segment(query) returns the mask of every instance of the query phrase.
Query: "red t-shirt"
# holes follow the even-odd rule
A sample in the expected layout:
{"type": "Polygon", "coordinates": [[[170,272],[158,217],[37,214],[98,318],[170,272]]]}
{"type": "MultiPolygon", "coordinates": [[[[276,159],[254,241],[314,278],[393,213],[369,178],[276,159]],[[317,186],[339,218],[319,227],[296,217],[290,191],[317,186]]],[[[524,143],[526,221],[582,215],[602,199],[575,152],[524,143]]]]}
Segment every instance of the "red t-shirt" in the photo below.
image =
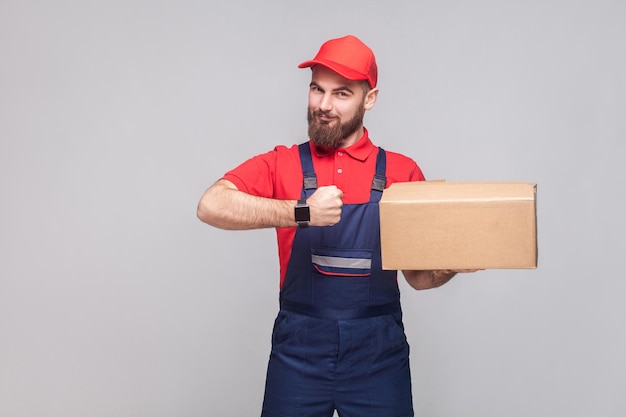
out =
{"type": "MultiPolygon", "coordinates": [[[[303,177],[297,144],[290,147],[278,146],[272,151],[255,156],[225,174],[223,178],[230,181],[240,190],[253,195],[277,199],[299,199],[301,195],[303,177]]],[[[318,186],[334,185],[343,191],[343,204],[356,204],[368,202],[375,168],[378,149],[369,139],[367,129],[362,138],[355,144],[347,148],[324,152],[311,144],[313,164],[317,176],[318,186]]],[[[395,182],[419,181],[424,180],[423,172],[412,159],[397,153],[386,151],[386,167],[387,187],[395,182]]],[[[282,288],[296,230],[296,226],[289,228],[277,228],[280,268],[280,287],[282,288]]]]}

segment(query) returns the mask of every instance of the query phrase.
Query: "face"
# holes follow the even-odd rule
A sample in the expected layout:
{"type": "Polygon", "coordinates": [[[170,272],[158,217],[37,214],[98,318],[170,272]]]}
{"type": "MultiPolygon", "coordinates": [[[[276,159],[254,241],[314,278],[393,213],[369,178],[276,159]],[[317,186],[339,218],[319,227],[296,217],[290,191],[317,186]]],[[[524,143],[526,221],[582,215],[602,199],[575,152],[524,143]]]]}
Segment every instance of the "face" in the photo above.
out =
{"type": "Polygon", "coordinates": [[[328,68],[318,65],[313,68],[312,79],[309,92],[308,121],[309,127],[309,137],[316,145],[331,148],[337,148],[348,147],[357,141],[363,135],[363,118],[365,111],[373,108],[377,95],[378,89],[370,89],[366,81],[353,81],[345,79],[328,68]]]}

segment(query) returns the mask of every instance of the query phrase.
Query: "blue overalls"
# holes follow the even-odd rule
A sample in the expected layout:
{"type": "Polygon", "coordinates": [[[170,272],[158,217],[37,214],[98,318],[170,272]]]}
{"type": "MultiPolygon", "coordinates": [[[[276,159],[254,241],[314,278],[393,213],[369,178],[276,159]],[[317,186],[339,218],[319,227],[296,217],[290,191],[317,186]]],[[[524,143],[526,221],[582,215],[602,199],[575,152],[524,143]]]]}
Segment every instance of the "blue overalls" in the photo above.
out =
{"type": "MultiPolygon", "coordinates": [[[[378,202],[385,186],[386,158],[384,150],[379,149],[369,203],[342,206],[341,222],[331,227],[311,227],[297,230],[280,298],[281,308],[275,322],[272,338],[272,348],[268,368],[262,417],[331,417],[336,409],[340,417],[413,417],[409,360],[409,348],[403,328],[396,271],[383,271],[381,265],[378,202]]],[[[311,197],[317,186],[309,144],[305,143],[299,146],[304,180],[302,199],[311,197]]]]}

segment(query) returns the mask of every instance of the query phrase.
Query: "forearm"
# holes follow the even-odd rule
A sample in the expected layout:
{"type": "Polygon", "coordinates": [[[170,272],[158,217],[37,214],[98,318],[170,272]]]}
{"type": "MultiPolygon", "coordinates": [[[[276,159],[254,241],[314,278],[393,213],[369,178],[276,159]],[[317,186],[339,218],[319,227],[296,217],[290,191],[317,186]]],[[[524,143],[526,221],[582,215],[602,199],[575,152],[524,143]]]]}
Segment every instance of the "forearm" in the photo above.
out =
{"type": "Polygon", "coordinates": [[[445,270],[403,270],[402,273],[410,286],[417,290],[421,290],[439,287],[439,286],[443,285],[456,275],[457,271],[445,270]]]}
{"type": "Polygon", "coordinates": [[[203,195],[198,205],[197,215],[201,221],[218,228],[230,230],[240,230],[275,227],[291,227],[296,226],[294,215],[295,200],[279,200],[254,196],[238,190],[230,181],[220,180],[208,189],[203,195]]]}

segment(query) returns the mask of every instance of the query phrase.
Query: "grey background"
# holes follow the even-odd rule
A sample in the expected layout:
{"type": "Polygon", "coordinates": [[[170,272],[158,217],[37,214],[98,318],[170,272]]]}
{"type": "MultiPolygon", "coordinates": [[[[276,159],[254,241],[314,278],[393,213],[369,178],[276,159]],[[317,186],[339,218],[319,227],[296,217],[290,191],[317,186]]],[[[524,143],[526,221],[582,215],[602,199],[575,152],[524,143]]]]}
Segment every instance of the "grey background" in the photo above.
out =
{"type": "Polygon", "coordinates": [[[416,293],[402,281],[406,328],[411,345],[416,415],[425,416],[626,416],[626,352],[624,254],[624,140],[626,136],[626,3],[619,1],[321,1],[310,3],[291,1],[24,1],[2,0],[0,8],[0,416],[253,416],[259,414],[272,322],[277,310],[278,268],[274,231],[224,232],[198,222],[194,209],[202,192],[224,172],[254,154],[305,140],[308,72],[295,65],[312,57],[323,40],[354,32],[378,54],[381,93],[376,108],[366,115],[366,124],[377,144],[414,157],[428,177],[460,181],[525,181],[538,183],[539,268],[535,270],[492,270],[459,277],[440,289],[416,293]]]}

